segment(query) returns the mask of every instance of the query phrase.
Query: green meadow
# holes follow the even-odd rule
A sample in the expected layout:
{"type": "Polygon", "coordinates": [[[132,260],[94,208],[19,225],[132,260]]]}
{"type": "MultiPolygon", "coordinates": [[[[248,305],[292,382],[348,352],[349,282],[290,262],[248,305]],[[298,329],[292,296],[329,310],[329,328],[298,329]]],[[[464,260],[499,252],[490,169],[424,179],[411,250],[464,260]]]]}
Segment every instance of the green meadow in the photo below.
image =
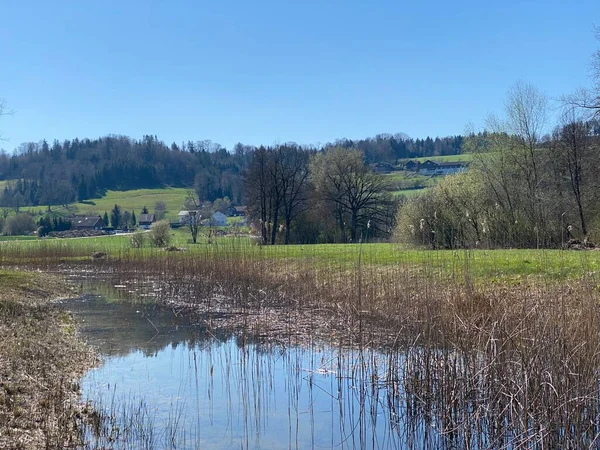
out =
{"type": "Polygon", "coordinates": [[[473,157],[473,153],[466,153],[462,154],[452,155],[438,156],[422,157],[411,159],[407,159],[403,161],[413,160],[421,162],[424,162],[428,160],[439,162],[468,162],[472,161],[473,157]]]}
{"type": "Polygon", "coordinates": [[[512,285],[528,280],[559,281],[584,277],[596,277],[600,272],[600,251],[586,251],[518,249],[494,250],[430,250],[408,248],[392,243],[335,244],[275,246],[256,245],[256,240],[247,235],[209,236],[200,233],[197,244],[192,244],[187,228],[172,230],[172,246],[182,251],[170,252],[152,247],[149,240],[143,248],[138,249],[131,246],[131,234],[86,238],[58,239],[25,239],[0,241],[0,264],[5,263],[11,264],[41,258],[57,258],[62,261],[88,259],[96,252],[106,253],[108,258],[137,259],[149,259],[166,257],[197,258],[220,257],[270,261],[274,264],[307,264],[313,267],[355,269],[359,263],[364,267],[376,270],[393,267],[400,268],[404,271],[425,274],[440,279],[454,279],[468,277],[480,283],[508,283],[512,285]]]}
{"type": "MultiPolygon", "coordinates": [[[[90,215],[98,215],[102,216],[106,211],[109,215],[115,204],[120,206],[122,211],[135,212],[138,217],[144,206],[152,213],[156,202],[161,201],[165,203],[167,208],[166,217],[171,220],[177,219],[177,214],[182,210],[185,197],[188,190],[187,188],[179,188],[165,187],[167,188],[147,189],[142,189],[123,191],[107,191],[105,195],[101,198],[88,200],[71,204],[67,208],[63,206],[55,206],[51,207],[53,212],[63,215],[75,214],[90,215]]],[[[37,207],[25,208],[35,211],[43,211],[47,210],[48,206],[35,206],[37,207]]]]}

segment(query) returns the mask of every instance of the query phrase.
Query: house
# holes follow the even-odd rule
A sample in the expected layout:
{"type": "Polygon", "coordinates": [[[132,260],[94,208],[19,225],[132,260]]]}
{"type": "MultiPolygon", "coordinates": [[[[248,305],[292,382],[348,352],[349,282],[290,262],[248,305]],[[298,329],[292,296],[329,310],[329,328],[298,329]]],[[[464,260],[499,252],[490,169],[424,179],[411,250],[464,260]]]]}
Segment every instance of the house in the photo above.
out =
{"type": "Polygon", "coordinates": [[[439,162],[430,160],[426,160],[425,162],[421,163],[418,169],[418,173],[425,175],[449,175],[459,173],[465,171],[467,168],[467,164],[463,162],[439,162]]]}
{"type": "Polygon", "coordinates": [[[382,174],[386,174],[390,173],[395,170],[394,166],[391,164],[384,162],[379,162],[374,164],[373,165],[372,163],[371,168],[373,172],[382,174]]]}
{"type": "Polygon", "coordinates": [[[467,168],[467,164],[462,162],[442,162],[438,164],[437,174],[447,175],[459,173],[465,171],[467,168]]]}
{"type": "Polygon", "coordinates": [[[102,230],[105,225],[103,219],[99,216],[74,216],[66,218],[72,223],[72,229],[77,230],[102,230]]]}
{"type": "Polygon", "coordinates": [[[419,162],[414,160],[409,160],[411,161],[406,162],[404,168],[405,166],[405,170],[414,171],[418,171],[419,169],[419,162]]]}
{"type": "Polygon", "coordinates": [[[212,226],[227,226],[227,216],[221,212],[219,211],[218,211],[213,214],[212,215],[210,221],[212,226]]]}
{"type": "Polygon", "coordinates": [[[184,210],[180,211],[178,215],[180,224],[183,225],[187,224],[189,222],[190,216],[189,211],[182,211],[184,210]]]}
{"type": "Polygon", "coordinates": [[[418,172],[424,175],[434,175],[440,164],[435,161],[430,160],[426,160],[426,161],[420,164],[418,170],[418,172]]]}
{"type": "Polygon", "coordinates": [[[156,221],[155,214],[141,214],[138,219],[138,224],[141,228],[145,229],[149,229],[152,224],[156,221]]]}
{"type": "Polygon", "coordinates": [[[230,217],[244,217],[246,216],[247,208],[246,206],[231,206],[226,210],[226,215],[230,217]]]}

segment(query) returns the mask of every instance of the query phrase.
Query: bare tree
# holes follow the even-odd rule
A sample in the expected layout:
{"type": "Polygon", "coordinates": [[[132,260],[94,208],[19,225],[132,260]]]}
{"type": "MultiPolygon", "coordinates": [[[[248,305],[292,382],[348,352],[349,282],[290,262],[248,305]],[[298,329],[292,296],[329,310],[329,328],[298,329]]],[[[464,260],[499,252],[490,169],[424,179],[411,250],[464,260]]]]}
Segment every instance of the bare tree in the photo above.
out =
{"type": "Polygon", "coordinates": [[[383,177],[371,171],[369,167],[364,163],[362,151],[354,150],[349,150],[338,147],[316,155],[312,159],[310,167],[316,191],[322,200],[332,205],[333,209],[338,216],[338,221],[341,231],[345,235],[345,219],[350,220],[350,238],[352,242],[357,241],[359,225],[365,230],[371,220],[376,220],[379,215],[378,208],[383,207],[381,194],[389,189],[383,177]]]}
{"type": "Polygon", "coordinates": [[[308,177],[308,152],[295,144],[286,144],[271,148],[262,147],[254,151],[253,158],[245,178],[249,208],[254,216],[261,223],[261,234],[263,243],[275,244],[279,227],[280,217],[283,216],[285,231],[285,244],[289,244],[292,223],[300,213],[306,210],[308,177]]]}
{"type": "Polygon", "coordinates": [[[563,124],[555,129],[553,136],[553,146],[557,157],[553,160],[559,165],[558,172],[566,175],[567,182],[576,204],[582,233],[587,237],[588,231],[585,209],[585,202],[588,192],[590,179],[588,175],[588,168],[597,167],[596,162],[592,160],[595,154],[592,148],[591,128],[590,124],[576,117],[574,108],[570,108],[563,117],[563,124]]]}
{"type": "MultiPolygon", "coordinates": [[[[1,98],[0,99],[0,116],[8,115],[12,115],[13,111],[10,109],[8,107],[5,100],[1,98]]],[[[3,137],[2,133],[0,131],[0,141],[6,140],[3,137]]]]}
{"type": "Polygon", "coordinates": [[[540,179],[536,149],[541,140],[547,117],[547,98],[539,91],[533,85],[519,81],[509,90],[506,103],[506,109],[508,120],[508,132],[516,137],[517,150],[523,150],[515,153],[515,161],[521,168],[526,177],[532,200],[536,201],[540,179]]]}
{"type": "Polygon", "coordinates": [[[160,200],[155,203],[154,210],[156,217],[157,220],[163,220],[165,217],[167,208],[165,202],[161,200],[160,200]]]}
{"type": "Polygon", "coordinates": [[[523,82],[518,82],[509,90],[505,104],[505,119],[500,119],[491,115],[486,121],[487,132],[479,136],[471,136],[464,145],[473,148],[476,154],[474,164],[489,181],[489,187],[498,206],[507,213],[507,232],[512,234],[512,230],[518,223],[518,228],[523,229],[523,219],[527,222],[527,229],[538,230],[546,223],[542,206],[543,182],[543,172],[540,167],[543,151],[541,143],[546,123],[547,111],[547,98],[533,86],[523,82]]]}
{"type": "Polygon", "coordinates": [[[290,241],[290,232],[293,220],[308,207],[308,177],[309,173],[308,168],[308,153],[297,146],[288,146],[280,147],[278,151],[279,155],[277,161],[279,166],[278,175],[278,182],[281,186],[282,205],[285,225],[285,244],[288,245],[290,241]]]}
{"type": "Polygon", "coordinates": [[[270,213],[270,193],[272,192],[271,185],[271,179],[269,175],[270,154],[265,147],[260,147],[254,151],[251,163],[246,175],[245,179],[248,201],[248,206],[250,214],[260,223],[261,231],[261,239],[263,244],[267,244],[268,240],[268,225],[270,213]]]}
{"type": "MultiPolygon", "coordinates": [[[[600,49],[593,54],[591,64],[592,88],[581,88],[570,94],[566,95],[561,98],[563,104],[568,107],[573,107],[582,111],[588,118],[597,118],[600,114],[600,49]]],[[[596,37],[600,42],[600,27],[595,27],[595,33],[596,37]]]]}
{"type": "Polygon", "coordinates": [[[202,216],[200,212],[201,206],[199,198],[196,192],[192,189],[189,189],[184,200],[184,206],[187,210],[189,214],[187,221],[187,226],[190,231],[192,238],[193,243],[196,244],[200,225],[201,224],[202,216]]]}

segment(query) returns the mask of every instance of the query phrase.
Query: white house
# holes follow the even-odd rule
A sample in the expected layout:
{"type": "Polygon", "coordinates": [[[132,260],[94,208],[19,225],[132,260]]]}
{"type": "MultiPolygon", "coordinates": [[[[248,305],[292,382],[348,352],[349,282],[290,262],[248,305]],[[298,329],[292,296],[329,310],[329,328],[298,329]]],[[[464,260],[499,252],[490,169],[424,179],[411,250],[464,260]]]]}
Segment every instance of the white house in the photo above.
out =
{"type": "Polygon", "coordinates": [[[178,215],[179,219],[179,223],[182,225],[186,225],[189,221],[190,216],[189,211],[182,211],[184,210],[180,211],[178,215]]]}
{"type": "Polygon", "coordinates": [[[227,226],[227,216],[223,213],[219,211],[216,211],[211,217],[211,224],[214,226],[227,226]]]}

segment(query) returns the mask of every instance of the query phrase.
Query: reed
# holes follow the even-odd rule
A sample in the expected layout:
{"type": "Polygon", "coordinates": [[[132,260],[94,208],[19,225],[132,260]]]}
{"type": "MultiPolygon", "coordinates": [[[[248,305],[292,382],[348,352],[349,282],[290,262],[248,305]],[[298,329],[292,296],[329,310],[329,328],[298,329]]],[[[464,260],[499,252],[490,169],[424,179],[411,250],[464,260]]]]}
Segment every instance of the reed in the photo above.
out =
{"type": "Polygon", "coordinates": [[[69,258],[62,269],[73,272],[93,266],[93,275],[115,285],[128,285],[134,297],[164,304],[182,313],[197,315],[211,331],[232,330],[242,342],[257,342],[285,346],[323,342],[336,348],[350,348],[365,352],[374,348],[387,356],[386,370],[376,369],[368,357],[356,358],[356,379],[363,381],[365,396],[376,385],[386,386],[385,402],[417,430],[423,426],[452,448],[583,448],[598,443],[600,340],[599,288],[597,252],[582,253],[564,252],[427,252],[396,254],[393,260],[370,250],[384,247],[356,247],[342,257],[323,255],[323,248],[284,251],[231,244],[171,253],[156,249],[120,249],[99,260],[82,259],[86,250],[58,246],[48,251],[42,248],[28,254],[12,253],[3,262],[19,260],[46,268],[56,267],[56,260],[69,258]],[[519,270],[514,269],[509,258],[519,263],[519,270]]]}

